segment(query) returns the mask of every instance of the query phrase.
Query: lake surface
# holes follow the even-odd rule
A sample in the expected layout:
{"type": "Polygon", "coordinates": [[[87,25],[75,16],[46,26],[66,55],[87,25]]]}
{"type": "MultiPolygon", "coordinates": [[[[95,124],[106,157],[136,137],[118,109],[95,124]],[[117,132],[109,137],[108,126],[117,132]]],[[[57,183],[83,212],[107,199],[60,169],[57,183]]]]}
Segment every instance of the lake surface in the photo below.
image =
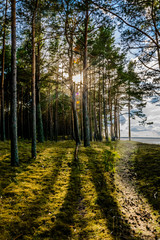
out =
{"type": "MultiPolygon", "coordinates": [[[[136,137],[132,137],[131,140],[134,141],[145,143],[154,144],[160,144],[160,138],[150,138],[148,137],[144,138],[138,137],[140,138],[136,137]]],[[[128,137],[122,137],[121,140],[129,140],[128,137]]]]}

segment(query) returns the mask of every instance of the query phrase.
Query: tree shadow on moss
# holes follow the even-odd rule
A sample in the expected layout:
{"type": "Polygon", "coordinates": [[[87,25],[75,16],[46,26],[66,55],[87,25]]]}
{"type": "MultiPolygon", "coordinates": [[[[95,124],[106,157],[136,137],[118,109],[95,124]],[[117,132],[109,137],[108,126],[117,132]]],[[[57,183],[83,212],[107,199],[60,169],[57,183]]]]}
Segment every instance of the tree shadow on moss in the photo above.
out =
{"type": "MultiPolygon", "coordinates": [[[[10,148],[10,144],[7,140],[4,144],[3,142],[3,146],[1,149],[1,155],[2,159],[0,162],[0,195],[3,195],[3,191],[7,186],[13,182],[17,183],[16,182],[16,178],[17,174],[19,174],[25,171],[28,171],[28,166],[37,161],[33,159],[32,160],[30,151],[31,151],[30,143],[27,143],[29,142],[23,140],[19,142],[19,158],[20,166],[18,167],[12,167],[11,164],[10,148]]],[[[36,152],[40,152],[42,155],[43,151],[42,150],[36,152]]],[[[46,146],[46,149],[52,147],[50,146],[46,146]]]]}
{"type": "MultiPolygon", "coordinates": [[[[16,222],[12,222],[10,225],[10,233],[13,238],[19,235],[20,237],[17,239],[22,239],[26,236],[33,236],[34,234],[35,229],[39,228],[39,223],[35,221],[39,216],[43,215],[45,211],[49,210],[44,208],[49,198],[49,194],[54,194],[53,189],[53,185],[54,185],[56,181],[62,165],[62,161],[65,157],[65,153],[63,152],[64,153],[55,157],[54,158],[54,167],[49,175],[46,176],[41,179],[41,184],[42,188],[40,191],[36,190],[36,192],[32,193],[35,195],[30,197],[36,198],[30,202],[26,200],[26,204],[20,209],[19,214],[18,213],[20,219],[16,222]]],[[[42,224],[45,225],[45,220],[43,220],[42,224]]],[[[35,239],[34,236],[33,239],[35,239]]]]}
{"type": "Polygon", "coordinates": [[[110,231],[112,236],[117,240],[119,239],[128,240],[141,240],[141,238],[134,235],[134,234],[126,220],[122,215],[119,209],[116,201],[114,197],[113,198],[113,193],[115,188],[114,184],[113,173],[110,173],[110,176],[107,180],[104,175],[104,168],[103,163],[98,160],[98,156],[97,153],[94,149],[90,149],[90,151],[89,152],[87,148],[86,153],[89,157],[89,161],[88,165],[92,175],[92,180],[96,190],[97,194],[97,203],[99,206],[107,222],[107,227],[110,231]]]}
{"type": "Polygon", "coordinates": [[[20,150],[19,156],[20,166],[18,167],[13,167],[11,166],[10,151],[10,145],[8,141],[1,150],[2,153],[5,149],[5,153],[3,156],[3,154],[1,155],[2,159],[0,162],[0,174],[1,172],[0,181],[0,195],[3,195],[3,189],[4,189],[10,184],[13,182],[16,182],[16,174],[20,173],[26,170],[29,164],[30,165],[32,163],[33,159],[31,159],[30,154],[26,149],[25,147],[21,147],[21,152],[20,150]],[[8,147],[5,147],[6,146],[8,147]]]}
{"type": "Polygon", "coordinates": [[[137,187],[138,187],[140,192],[146,197],[155,210],[158,210],[160,215],[160,147],[157,145],[151,145],[143,144],[139,143],[137,153],[134,159],[134,172],[136,172],[136,177],[138,181],[137,187]]]}
{"type": "MultiPolygon", "coordinates": [[[[63,240],[67,239],[71,239],[72,235],[72,231],[76,231],[75,227],[75,222],[74,215],[80,211],[81,211],[79,207],[82,199],[81,191],[80,168],[79,160],[77,160],[73,159],[71,165],[71,170],[69,186],[68,185],[67,193],[62,206],[60,209],[60,211],[56,216],[53,228],[52,227],[51,231],[48,236],[52,239],[57,240],[63,239],[63,240]]],[[[86,233],[83,229],[85,228],[86,224],[85,220],[80,219],[82,220],[78,220],[78,224],[81,229],[79,233],[78,239],[80,240],[84,239],[88,239],[87,231],[86,233]]],[[[45,232],[45,236],[47,236],[46,234],[45,232]]]]}

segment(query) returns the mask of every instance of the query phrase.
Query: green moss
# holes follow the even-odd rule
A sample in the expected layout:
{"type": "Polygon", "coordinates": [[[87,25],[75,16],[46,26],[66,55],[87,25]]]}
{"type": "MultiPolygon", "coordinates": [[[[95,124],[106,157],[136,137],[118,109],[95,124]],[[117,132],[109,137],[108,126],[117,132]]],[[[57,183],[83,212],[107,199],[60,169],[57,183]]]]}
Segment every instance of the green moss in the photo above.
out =
{"type": "Polygon", "coordinates": [[[133,160],[134,162],[134,170],[136,173],[138,183],[139,191],[143,193],[155,210],[156,210],[160,213],[160,148],[158,145],[138,144],[138,149],[133,160]]]}
{"type": "MultiPolygon", "coordinates": [[[[91,143],[91,147],[80,147],[79,152],[79,160],[75,161],[73,157],[75,145],[73,141],[53,142],[37,143],[37,159],[33,160],[30,155],[31,147],[31,143],[26,141],[20,141],[19,145],[20,167],[14,169],[10,165],[10,142],[1,143],[0,158],[0,170],[1,174],[0,181],[0,240],[12,239],[35,240],[44,239],[48,240],[55,239],[60,240],[71,239],[80,240],[105,239],[109,240],[122,239],[140,239],[131,232],[130,226],[126,224],[125,219],[119,209],[115,192],[114,179],[115,163],[119,157],[115,149],[116,143],[91,143]]],[[[140,172],[140,168],[143,157],[141,158],[135,158],[135,168],[137,172],[138,178],[141,183],[142,189],[145,185],[140,172]]],[[[157,186],[159,180],[158,176],[152,182],[152,188],[157,186]]],[[[152,168],[157,166],[158,161],[155,154],[155,160],[152,164],[152,168]]],[[[142,175],[146,179],[149,175],[145,170],[142,175]]],[[[150,165],[147,166],[148,171],[150,165]]],[[[121,155],[123,153],[121,148],[121,155]]],[[[157,173],[155,169],[155,176],[157,173]]]]}

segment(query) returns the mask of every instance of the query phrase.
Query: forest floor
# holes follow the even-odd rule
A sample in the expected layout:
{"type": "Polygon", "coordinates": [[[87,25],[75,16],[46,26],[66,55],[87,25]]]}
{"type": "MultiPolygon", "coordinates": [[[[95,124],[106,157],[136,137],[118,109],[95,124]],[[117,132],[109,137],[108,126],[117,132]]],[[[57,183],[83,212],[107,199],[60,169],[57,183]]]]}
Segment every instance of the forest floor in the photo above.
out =
{"type": "Polygon", "coordinates": [[[81,146],[79,147],[78,160],[74,159],[75,144],[71,141],[53,142],[39,143],[37,147],[37,159],[33,160],[30,156],[31,143],[24,141],[19,141],[19,145],[20,167],[14,168],[10,166],[10,143],[6,141],[5,143],[0,141],[0,240],[37,240],[41,239],[48,240],[112,240],[155,240],[160,238],[160,146],[126,141],[118,141],[114,143],[92,143],[90,147],[85,148],[81,146]]]}

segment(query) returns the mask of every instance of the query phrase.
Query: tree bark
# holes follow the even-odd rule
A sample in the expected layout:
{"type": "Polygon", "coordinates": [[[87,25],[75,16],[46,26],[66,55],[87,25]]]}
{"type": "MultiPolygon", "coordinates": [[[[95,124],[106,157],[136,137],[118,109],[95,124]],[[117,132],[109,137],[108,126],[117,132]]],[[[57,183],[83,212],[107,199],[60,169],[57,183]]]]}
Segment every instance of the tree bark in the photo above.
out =
{"type": "Polygon", "coordinates": [[[22,86],[21,95],[21,99],[20,114],[20,122],[21,130],[20,128],[21,136],[22,140],[24,137],[24,131],[23,133],[24,125],[24,120],[23,122],[24,118],[23,107],[24,103],[23,96],[23,88],[22,86]]]}
{"type": "Polygon", "coordinates": [[[78,116],[77,112],[76,101],[75,88],[73,82],[73,35],[75,28],[73,27],[70,28],[68,21],[68,14],[66,17],[65,27],[65,31],[66,39],[69,45],[68,55],[69,57],[69,80],[70,84],[71,98],[71,102],[73,118],[72,122],[74,127],[73,134],[74,132],[75,137],[76,145],[79,145],[80,143],[79,125],[78,116]]]}
{"type": "Polygon", "coordinates": [[[99,94],[98,92],[99,98],[99,141],[102,141],[102,110],[101,105],[102,107],[101,100],[101,79],[100,70],[101,70],[99,65],[99,94]]]}
{"type": "MultiPolygon", "coordinates": [[[[42,113],[41,109],[40,94],[40,63],[41,59],[40,48],[40,39],[38,42],[38,47],[37,51],[38,49],[37,60],[36,64],[37,66],[36,87],[36,98],[37,102],[36,106],[37,110],[37,140],[42,143],[44,142],[44,132],[43,128],[42,113]]],[[[40,35],[40,31],[39,29],[39,33],[40,35]]]]}
{"type": "Polygon", "coordinates": [[[55,140],[57,143],[58,139],[58,76],[57,74],[56,88],[56,93],[55,108],[55,117],[54,126],[55,140]]]}
{"type": "Polygon", "coordinates": [[[83,120],[84,138],[84,145],[85,147],[90,146],[90,138],[89,125],[88,108],[88,89],[87,72],[87,52],[88,34],[88,25],[89,21],[88,4],[88,0],[85,0],[86,13],[85,16],[85,24],[84,41],[84,51],[83,68],[83,120]]]}
{"type": "Polygon", "coordinates": [[[38,0],[36,0],[36,5],[33,13],[32,22],[32,158],[36,158],[36,125],[36,77],[35,79],[36,73],[36,65],[35,48],[35,22],[36,14],[38,6],[38,0]]]}
{"type": "Polygon", "coordinates": [[[53,141],[53,139],[54,127],[53,127],[54,125],[53,120],[54,122],[53,116],[54,118],[53,111],[53,99],[50,93],[50,88],[48,93],[49,97],[49,101],[48,110],[47,114],[49,117],[47,121],[47,128],[49,131],[49,140],[52,141],[53,141]]]}
{"type": "Polygon", "coordinates": [[[98,131],[97,122],[96,107],[96,87],[95,74],[95,70],[94,72],[94,141],[97,141],[98,139],[98,131]]]}
{"type": "Polygon", "coordinates": [[[90,70],[90,74],[89,89],[89,113],[90,127],[90,141],[92,141],[92,88],[91,90],[92,82],[92,73],[90,70]]]}
{"type": "Polygon", "coordinates": [[[17,124],[17,78],[16,59],[16,0],[12,0],[11,3],[12,20],[11,31],[12,50],[11,55],[11,69],[12,73],[11,88],[11,165],[14,166],[18,166],[19,164],[18,151],[18,147],[17,124]]]}
{"type": "Polygon", "coordinates": [[[106,91],[105,84],[106,86],[105,75],[105,66],[104,66],[103,81],[103,108],[104,120],[105,134],[105,138],[107,142],[109,140],[108,135],[108,130],[107,117],[106,102],[106,91]]]}
{"type": "Polygon", "coordinates": [[[114,103],[114,132],[115,140],[119,139],[118,138],[118,127],[117,123],[118,125],[117,118],[117,97],[115,94],[114,103]]]}
{"type": "Polygon", "coordinates": [[[130,109],[131,111],[130,101],[130,97],[129,95],[128,106],[128,133],[129,141],[131,141],[131,117],[130,114],[131,116],[131,112],[130,109]]]}
{"type": "Polygon", "coordinates": [[[1,84],[1,140],[4,141],[6,140],[5,122],[4,103],[4,78],[5,62],[5,50],[6,34],[6,24],[7,12],[8,4],[8,0],[6,0],[5,13],[4,19],[3,32],[3,39],[2,56],[2,67],[1,84]]]}
{"type": "MultiPolygon", "coordinates": [[[[80,95],[81,97],[80,102],[81,116],[80,115],[81,119],[80,121],[81,123],[81,142],[84,138],[83,133],[83,98],[82,83],[82,77],[81,77],[80,88],[80,95]]],[[[80,75],[82,76],[82,72],[80,72],[80,75]]]]}

